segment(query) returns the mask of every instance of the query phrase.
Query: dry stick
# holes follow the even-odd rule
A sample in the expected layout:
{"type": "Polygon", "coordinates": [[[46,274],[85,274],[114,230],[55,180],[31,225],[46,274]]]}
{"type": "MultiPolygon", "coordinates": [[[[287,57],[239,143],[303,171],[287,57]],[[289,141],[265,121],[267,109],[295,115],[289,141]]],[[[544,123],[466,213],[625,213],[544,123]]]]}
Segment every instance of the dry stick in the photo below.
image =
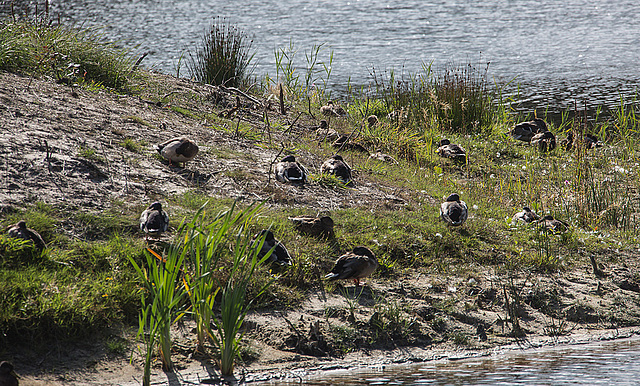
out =
{"type": "Polygon", "coordinates": [[[230,91],[240,95],[261,106],[264,104],[259,100],[248,94],[234,87],[229,87],[219,86],[221,89],[230,91]]]}
{"type": "Polygon", "coordinates": [[[277,160],[284,150],[285,146],[283,142],[281,142],[281,149],[271,162],[270,165],[268,175],[268,180],[267,187],[270,183],[271,176],[272,174],[273,166],[277,160]]]}
{"type": "Polygon", "coordinates": [[[284,105],[284,97],[282,84],[279,84],[279,97],[280,107],[280,111],[282,115],[286,115],[286,111],[284,105]]]}
{"type": "Polygon", "coordinates": [[[270,123],[268,113],[267,107],[268,106],[264,105],[264,110],[263,114],[264,116],[263,121],[267,122],[266,123],[265,129],[266,129],[268,134],[269,140],[269,144],[273,143],[272,142],[270,127],[270,123]]]}
{"type": "Polygon", "coordinates": [[[315,120],[316,120],[316,118],[312,112],[311,109],[311,104],[310,97],[308,97],[308,111],[310,116],[315,120]]]}
{"type": "Polygon", "coordinates": [[[298,116],[296,117],[287,130],[285,130],[283,134],[287,134],[287,132],[291,131],[291,130],[297,121],[303,113],[304,112],[299,112],[298,116]]]}

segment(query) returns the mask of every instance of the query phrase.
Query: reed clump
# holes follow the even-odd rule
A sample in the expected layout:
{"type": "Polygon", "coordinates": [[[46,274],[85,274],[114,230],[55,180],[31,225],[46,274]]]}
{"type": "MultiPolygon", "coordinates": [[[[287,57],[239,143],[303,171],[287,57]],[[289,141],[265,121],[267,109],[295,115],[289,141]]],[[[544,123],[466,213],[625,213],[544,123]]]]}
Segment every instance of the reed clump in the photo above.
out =
{"type": "Polygon", "coordinates": [[[190,54],[190,59],[186,64],[192,75],[197,81],[207,84],[220,85],[231,87],[246,87],[252,72],[252,67],[251,63],[254,55],[251,51],[252,41],[245,32],[225,19],[218,17],[213,22],[212,26],[203,36],[201,45],[197,46],[194,53],[190,54]]]}

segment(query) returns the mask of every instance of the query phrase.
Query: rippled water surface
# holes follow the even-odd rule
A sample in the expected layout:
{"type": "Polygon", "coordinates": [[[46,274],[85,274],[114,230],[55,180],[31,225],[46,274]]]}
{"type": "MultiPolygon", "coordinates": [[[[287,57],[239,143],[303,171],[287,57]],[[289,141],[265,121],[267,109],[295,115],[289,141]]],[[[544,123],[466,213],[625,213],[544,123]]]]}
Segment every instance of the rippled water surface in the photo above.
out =
{"type": "MultiPolygon", "coordinates": [[[[275,73],[274,50],[286,46],[292,41],[301,53],[315,44],[325,44],[334,51],[332,83],[335,89],[344,89],[348,79],[361,85],[369,82],[371,69],[416,72],[426,63],[433,62],[436,69],[452,62],[477,64],[480,69],[489,61],[489,77],[503,83],[513,79],[521,85],[521,99],[535,106],[555,109],[573,105],[574,99],[580,103],[615,105],[620,95],[631,97],[640,81],[638,61],[640,57],[640,4],[635,0],[597,0],[588,2],[576,0],[489,0],[481,2],[467,0],[405,1],[377,0],[287,0],[243,1],[197,0],[52,0],[52,13],[67,21],[88,26],[105,26],[107,35],[128,47],[137,46],[137,52],[151,51],[145,64],[175,75],[179,57],[197,43],[214,17],[221,16],[238,25],[253,37],[257,63],[257,74],[275,73]]],[[[0,0],[0,12],[8,13],[10,0],[0,0]]],[[[25,1],[16,0],[16,9],[24,9],[25,1]]]]}
{"type": "Polygon", "coordinates": [[[379,371],[357,372],[336,372],[323,379],[293,379],[289,382],[273,382],[264,384],[277,385],[292,385],[302,381],[308,385],[477,385],[640,385],[640,341],[636,339],[613,342],[555,348],[506,354],[498,356],[445,362],[439,362],[401,367],[390,367],[379,371]]]}

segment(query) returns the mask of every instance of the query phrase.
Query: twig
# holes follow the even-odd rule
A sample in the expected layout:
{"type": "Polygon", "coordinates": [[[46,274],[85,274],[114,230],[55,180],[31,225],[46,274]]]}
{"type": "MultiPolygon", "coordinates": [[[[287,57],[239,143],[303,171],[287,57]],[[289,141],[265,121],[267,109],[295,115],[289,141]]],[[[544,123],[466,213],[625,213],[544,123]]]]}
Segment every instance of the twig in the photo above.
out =
{"type": "Polygon", "coordinates": [[[280,111],[282,115],[286,115],[286,111],[284,105],[284,97],[282,84],[280,82],[279,87],[279,97],[280,107],[280,111]]]}
{"type": "Polygon", "coordinates": [[[285,147],[284,143],[281,143],[281,149],[271,162],[270,165],[268,175],[268,181],[267,185],[271,184],[270,183],[272,173],[273,169],[273,165],[274,165],[276,161],[282,153],[283,152],[285,147]]]}
{"type": "Polygon", "coordinates": [[[285,134],[291,130],[297,121],[303,113],[304,112],[299,112],[298,116],[296,117],[287,130],[284,131],[284,135],[285,134]]]}
{"type": "Polygon", "coordinates": [[[217,86],[224,90],[230,91],[240,95],[261,106],[264,104],[261,101],[254,97],[234,87],[231,87],[217,86]]]}

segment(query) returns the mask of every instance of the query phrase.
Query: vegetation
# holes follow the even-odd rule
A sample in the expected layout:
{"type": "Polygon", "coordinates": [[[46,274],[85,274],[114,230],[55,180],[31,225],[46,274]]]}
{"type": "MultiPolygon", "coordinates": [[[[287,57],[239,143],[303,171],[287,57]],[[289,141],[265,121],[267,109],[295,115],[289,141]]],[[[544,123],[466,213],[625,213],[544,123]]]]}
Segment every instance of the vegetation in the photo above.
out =
{"type": "Polygon", "coordinates": [[[251,63],[252,58],[251,47],[252,42],[248,37],[246,33],[222,18],[217,17],[202,39],[202,45],[197,47],[196,52],[190,55],[188,66],[192,76],[198,81],[203,83],[231,87],[239,87],[247,85],[252,70],[251,63]]]}
{"type": "Polygon", "coordinates": [[[96,29],[80,29],[58,24],[49,19],[48,12],[20,18],[15,16],[0,21],[0,70],[32,76],[50,76],[63,83],[85,85],[89,87],[108,87],[120,91],[127,90],[129,83],[128,78],[135,70],[135,61],[127,51],[116,47],[114,43],[107,41],[103,33],[96,29]]]}
{"type": "MultiPolygon", "coordinates": [[[[548,289],[524,287],[533,275],[543,277],[573,269],[584,271],[585,255],[601,256],[611,263],[636,249],[640,235],[637,162],[640,154],[636,148],[640,127],[636,102],[623,102],[610,116],[589,120],[576,111],[566,113],[560,122],[549,122],[551,130],[561,138],[568,132],[597,134],[607,142],[603,148],[562,150],[544,154],[505,135],[519,117],[510,114],[487,85],[485,68],[448,66],[441,75],[426,65],[423,72],[398,80],[394,73],[374,76],[374,94],[352,89],[345,104],[350,116],[330,123],[370,149],[382,149],[399,162],[384,164],[357,152],[343,151],[354,170],[356,186],[346,186],[331,176],[312,174],[310,185],[334,195],[356,194],[378,185],[390,193],[375,201],[358,196],[358,204],[331,204],[336,238],[316,238],[300,234],[287,217],[308,214],[307,209],[288,204],[292,195],[272,182],[257,186],[248,184],[255,176],[238,166],[220,173],[248,192],[269,197],[267,205],[238,204],[210,197],[196,181],[187,193],[166,197],[177,223],[170,241],[146,245],[138,233],[136,223],[143,206],[116,201],[107,204],[111,209],[97,213],[60,204],[52,205],[32,200],[12,211],[2,212],[2,225],[10,225],[22,218],[42,235],[49,247],[40,255],[26,243],[0,236],[0,342],[4,348],[14,341],[45,343],[52,337],[84,337],[111,326],[132,326],[138,317],[139,337],[144,343],[145,384],[150,384],[150,370],[158,347],[165,370],[171,370],[172,325],[178,320],[193,322],[198,351],[218,358],[222,373],[231,374],[242,350],[243,322],[251,308],[297,308],[314,290],[344,299],[344,308],[326,309],[327,337],[314,330],[314,347],[305,331],[290,322],[295,338],[288,348],[303,353],[338,355],[362,347],[449,342],[457,346],[473,346],[475,338],[455,325],[476,323],[465,318],[486,303],[498,308],[512,331],[493,331],[493,335],[514,336],[522,334],[521,314],[527,306],[549,317],[545,333],[554,337],[570,331],[559,295],[548,289]],[[372,280],[395,287],[385,292],[374,285],[358,292],[322,281],[337,256],[356,245],[369,245],[381,263],[372,280]],[[269,227],[295,256],[293,265],[275,277],[251,247],[250,234],[269,227]],[[449,229],[439,219],[438,202],[455,190],[469,206],[470,218],[461,229],[449,229]],[[572,225],[567,233],[552,233],[538,225],[512,225],[511,216],[524,206],[562,219],[572,225]],[[468,162],[461,164],[435,156],[435,144],[444,136],[468,151],[468,162]],[[417,276],[430,283],[428,289],[404,290],[401,279],[417,276]],[[430,309],[413,309],[405,299],[429,301],[430,309]],[[488,272],[493,279],[478,290],[475,277],[488,272]],[[379,124],[365,124],[370,114],[378,116],[379,124]]],[[[8,20],[0,24],[0,59],[3,71],[66,76],[59,68],[79,69],[72,79],[82,86],[92,81],[125,92],[132,61],[88,32],[65,28],[40,20],[8,20]],[[97,69],[77,59],[90,52],[97,69]]],[[[215,105],[216,115],[198,108],[206,100],[198,95],[161,92],[151,83],[144,97],[171,105],[166,110],[185,120],[208,121],[207,128],[238,141],[248,138],[256,147],[293,154],[300,152],[322,156],[335,152],[327,143],[295,138],[292,119],[266,110],[259,123],[222,113],[223,106],[215,105]],[[277,132],[281,145],[272,139],[277,132]]],[[[333,55],[321,61],[322,45],[305,54],[307,71],[296,71],[293,45],[277,52],[276,77],[264,79],[264,94],[272,93],[277,84],[287,91],[287,111],[295,110],[307,128],[318,122],[313,115],[330,97],[327,87],[333,55]]],[[[229,61],[205,76],[225,75],[214,83],[243,87],[247,78],[239,67],[250,65],[246,51],[241,63],[244,35],[218,19],[207,42],[229,61]]],[[[249,155],[221,147],[202,151],[219,159],[256,161],[249,155]]],[[[128,138],[116,143],[128,151],[127,157],[146,157],[141,142],[128,138]]],[[[97,162],[103,161],[103,152],[84,147],[76,155],[97,162]]],[[[156,128],[142,119],[131,116],[125,118],[143,128],[156,128]]],[[[606,320],[615,326],[627,323],[613,311],[606,320]]],[[[107,341],[111,351],[123,351],[119,342],[107,341]]]]}

